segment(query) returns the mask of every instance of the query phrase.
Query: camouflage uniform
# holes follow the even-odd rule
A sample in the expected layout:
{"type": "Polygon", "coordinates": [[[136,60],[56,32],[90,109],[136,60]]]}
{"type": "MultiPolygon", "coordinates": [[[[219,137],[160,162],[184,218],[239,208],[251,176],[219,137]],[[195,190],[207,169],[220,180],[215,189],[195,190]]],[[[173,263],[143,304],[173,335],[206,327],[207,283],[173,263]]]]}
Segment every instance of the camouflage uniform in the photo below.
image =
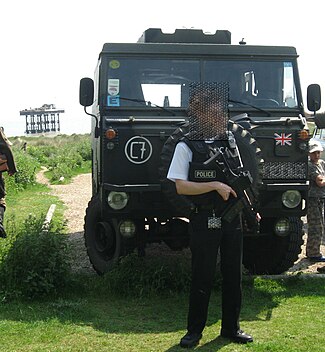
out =
{"type": "Polygon", "coordinates": [[[0,206],[4,207],[4,208],[6,207],[5,196],[5,187],[4,180],[1,172],[0,174],[0,206]]]}
{"type": "MultiPolygon", "coordinates": [[[[6,236],[6,232],[3,225],[4,219],[4,213],[6,208],[5,195],[5,186],[3,176],[1,171],[0,174],[0,238],[5,238],[6,236]]],[[[1,148],[0,146],[0,150],[1,152],[1,148]]]]}
{"type": "MultiPolygon", "coordinates": [[[[2,128],[0,128],[0,152],[6,156],[9,171],[8,171],[10,175],[13,175],[17,171],[12,152],[10,147],[11,143],[8,140],[4,133],[2,128]]],[[[5,189],[5,185],[3,177],[2,172],[0,172],[0,237],[6,237],[6,233],[3,225],[4,217],[4,213],[6,208],[5,195],[6,194],[5,189]]]]}
{"type": "Polygon", "coordinates": [[[309,202],[307,214],[308,228],[308,234],[306,248],[306,253],[307,257],[318,257],[322,255],[320,251],[320,247],[324,230],[324,207],[325,191],[325,187],[319,187],[316,183],[316,179],[317,175],[321,175],[325,176],[325,161],[320,159],[317,165],[309,161],[309,177],[310,183],[309,198],[309,202]]]}

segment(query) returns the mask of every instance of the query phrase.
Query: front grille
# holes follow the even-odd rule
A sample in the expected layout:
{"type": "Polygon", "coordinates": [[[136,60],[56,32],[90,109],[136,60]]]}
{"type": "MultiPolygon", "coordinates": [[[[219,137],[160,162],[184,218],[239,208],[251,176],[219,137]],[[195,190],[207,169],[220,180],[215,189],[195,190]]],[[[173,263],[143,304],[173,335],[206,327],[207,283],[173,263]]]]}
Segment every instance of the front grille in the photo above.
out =
{"type": "Polygon", "coordinates": [[[296,179],[294,180],[301,179],[307,179],[307,164],[303,162],[264,162],[262,169],[263,178],[266,179],[296,179]]]}

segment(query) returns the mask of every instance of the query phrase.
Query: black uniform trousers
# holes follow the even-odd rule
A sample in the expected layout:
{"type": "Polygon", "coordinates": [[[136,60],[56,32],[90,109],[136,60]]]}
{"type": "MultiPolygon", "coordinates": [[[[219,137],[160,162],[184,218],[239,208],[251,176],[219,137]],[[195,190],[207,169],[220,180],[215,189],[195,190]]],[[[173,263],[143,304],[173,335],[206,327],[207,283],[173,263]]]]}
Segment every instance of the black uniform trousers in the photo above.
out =
{"type": "Polygon", "coordinates": [[[239,328],[239,318],[241,306],[242,290],[241,284],[242,274],[242,255],[243,239],[239,216],[232,223],[222,222],[222,229],[208,229],[207,222],[209,216],[211,216],[211,210],[203,210],[192,214],[190,218],[190,247],[192,255],[192,279],[190,295],[187,330],[192,333],[201,333],[206,325],[210,296],[216,269],[218,251],[220,247],[221,263],[222,285],[222,329],[235,333],[239,328]]]}

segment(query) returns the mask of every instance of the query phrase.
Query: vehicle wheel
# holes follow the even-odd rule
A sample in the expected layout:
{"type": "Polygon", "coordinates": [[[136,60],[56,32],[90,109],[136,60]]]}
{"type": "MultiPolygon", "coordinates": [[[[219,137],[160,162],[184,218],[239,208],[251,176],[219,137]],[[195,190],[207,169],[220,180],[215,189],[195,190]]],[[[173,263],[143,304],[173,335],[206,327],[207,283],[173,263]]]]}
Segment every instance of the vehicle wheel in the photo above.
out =
{"type": "MultiPolygon", "coordinates": [[[[244,237],[243,263],[246,269],[252,274],[280,274],[292,267],[294,263],[298,258],[301,251],[301,246],[303,243],[302,237],[303,237],[302,223],[301,219],[292,217],[294,218],[289,218],[290,222],[290,233],[286,236],[282,237],[276,236],[272,231],[267,234],[261,234],[260,237],[244,237]]],[[[270,220],[266,224],[261,223],[261,228],[270,229],[273,227],[270,220]]]]}
{"type": "Polygon", "coordinates": [[[164,240],[164,241],[168,246],[171,250],[178,251],[188,247],[189,243],[188,224],[188,222],[178,218],[174,218],[169,221],[167,226],[169,226],[169,233],[168,237],[170,238],[164,240]]]}
{"type": "Polygon", "coordinates": [[[102,220],[101,215],[99,198],[96,196],[91,199],[88,205],[86,212],[84,228],[85,246],[86,244],[87,253],[92,264],[95,270],[98,274],[103,274],[110,270],[116,263],[118,259],[123,253],[123,248],[119,233],[116,230],[116,221],[113,219],[108,222],[102,220]]]}

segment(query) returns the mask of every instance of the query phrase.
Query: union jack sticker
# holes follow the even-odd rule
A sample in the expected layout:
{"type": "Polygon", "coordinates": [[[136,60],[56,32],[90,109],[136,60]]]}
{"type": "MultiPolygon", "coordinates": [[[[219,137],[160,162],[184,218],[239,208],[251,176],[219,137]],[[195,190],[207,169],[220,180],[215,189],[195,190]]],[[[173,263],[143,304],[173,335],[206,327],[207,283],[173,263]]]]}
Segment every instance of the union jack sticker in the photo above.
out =
{"type": "Polygon", "coordinates": [[[283,133],[277,134],[279,133],[274,133],[274,138],[277,146],[278,145],[284,146],[286,145],[291,146],[292,140],[292,134],[287,134],[283,133]]]}

